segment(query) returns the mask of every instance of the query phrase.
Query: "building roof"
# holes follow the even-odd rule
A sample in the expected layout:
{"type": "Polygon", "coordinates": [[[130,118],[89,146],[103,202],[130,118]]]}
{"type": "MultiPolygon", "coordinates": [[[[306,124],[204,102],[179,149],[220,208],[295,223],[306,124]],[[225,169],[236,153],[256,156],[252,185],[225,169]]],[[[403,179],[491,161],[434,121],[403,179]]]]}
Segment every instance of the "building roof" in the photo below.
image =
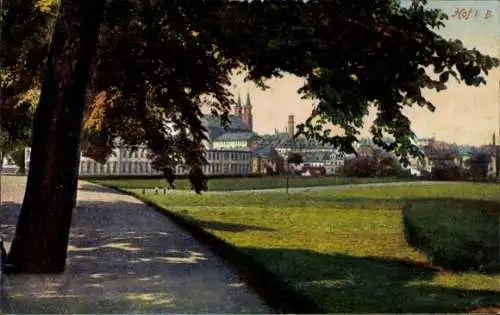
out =
{"type": "Polygon", "coordinates": [[[215,139],[219,137],[223,134],[230,132],[247,132],[251,131],[249,128],[241,118],[234,115],[229,116],[230,123],[226,128],[222,125],[220,117],[215,116],[211,115],[205,115],[201,118],[203,125],[208,129],[208,135],[211,140],[215,139]]]}
{"type": "Polygon", "coordinates": [[[313,139],[308,139],[304,137],[300,137],[293,139],[291,139],[287,137],[285,141],[279,144],[281,145],[277,147],[279,148],[298,149],[335,149],[335,147],[331,145],[322,144],[320,141],[313,139]]]}
{"type": "Polygon", "coordinates": [[[323,162],[324,161],[329,160],[331,156],[332,155],[326,152],[307,152],[302,154],[303,163],[323,162]]]}
{"type": "Polygon", "coordinates": [[[242,132],[229,132],[225,133],[214,139],[214,141],[247,141],[259,137],[256,133],[249,131],[244,131],[242,132]]]}
{"type": "Polygon", "coordinates": [[[288,139],[288,133],[276,133],[269,135],[264,135],[260,136],[260,139],[253,151],[253,154],[257,156],[267,156],[275,154],[275,148],[280,147],[280,145],[288,139]]]}
{"type": "Polygon", "coordinates": [[[438,158],[451,159],[459,156],[459,154],[449,145],[445,143],[439,143],[437,142],[433,145],[427,145],[422,148],[424,155],[431,159],[438,158]]]}

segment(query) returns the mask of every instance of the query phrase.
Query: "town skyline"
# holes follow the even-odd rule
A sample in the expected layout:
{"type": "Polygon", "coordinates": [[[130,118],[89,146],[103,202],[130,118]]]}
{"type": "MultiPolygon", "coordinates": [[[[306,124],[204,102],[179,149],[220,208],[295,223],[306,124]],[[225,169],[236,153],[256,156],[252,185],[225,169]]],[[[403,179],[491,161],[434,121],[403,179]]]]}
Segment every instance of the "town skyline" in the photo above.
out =
{"type": "MultiPolygon", "coordinates": [[[[412,120],[412,128],[418,137],[431,137],[451,143],[475,145],[491,144],[493,132],[499,140],[500,108],[500,72],[498,68],[492,71],[485,78],[488,84],[477,87],[470,87],[462,83],[458,83],[451,79],[448,83],[448,89],[438,93],[434,91],[424,90],[422,94],[436,106],[436,110],[433,114],[428,109],[419,107],[407,108],[403,112],[412,120]]],[[[260,134],[270,134],[275,130],[282,131],[287,127],[288,115],[294,115],[296,125],[302,123],[309,117],[315,100],[303,100],[297,92],[305,80],[286,73],[282,79],[270,79],[266,83],[270,88],[264,92],[251,82],[243,82],[243,75],[234,75],[230,89],[236,99],[239,93],[245,103],[247,91],[250,95],[253,107],[253,121],[254,131],[260,134]]],[[[474,48],[491,56],[500,57],[499,20],[497,16],[500,12],[500,3],[493,1],[430,1],[429,6],[442,9],[450,18],[445,22],[446,27],[436,32],[447,38],[460,39],[468,49],[474,48]]],[[[371,110],[361,131],[361,137],[368,137],[371,124],[375,116],[375,111],[371,110]]],[[[340,132],[340,129],[333,128],[334,132],[340,132]]]]}

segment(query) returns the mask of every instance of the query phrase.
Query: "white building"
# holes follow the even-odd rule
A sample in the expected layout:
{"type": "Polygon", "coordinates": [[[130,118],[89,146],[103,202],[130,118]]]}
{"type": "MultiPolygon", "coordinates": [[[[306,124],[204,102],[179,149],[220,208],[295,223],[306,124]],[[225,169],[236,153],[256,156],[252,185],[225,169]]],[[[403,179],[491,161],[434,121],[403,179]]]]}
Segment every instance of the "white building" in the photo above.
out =
{"type": "Polygon", "coordinates": [[[208,163],[208,164],[204,166],[204,173],[208,175],[246,175],[251,174],[252,170],[251,166],[252,164],[252,155],[250,151],[242,150],[206,150],[205,157],[208,163]]]}
{"type": "MultiPolygon", "coordinates": [[[[86,157],[81,157],[79,168],[79,176],[148,176],[161,175],[162,173],[153,169],[147,148],[141,147],[134,151],[129,148],[114,148],[112,156],[103,164],[86,157]]],[[[205,157],[208,164],[203,166],[204,175],[245,175],[251,173],[251,152],[238,150],[205,150],[205,157]]],[[[187,169],[181,165],[174,168],[177,175],[187,174],[187,169]]],[[[31,150],[26,147],[25,156],[26,169],[28,170],[31,150]]]]}

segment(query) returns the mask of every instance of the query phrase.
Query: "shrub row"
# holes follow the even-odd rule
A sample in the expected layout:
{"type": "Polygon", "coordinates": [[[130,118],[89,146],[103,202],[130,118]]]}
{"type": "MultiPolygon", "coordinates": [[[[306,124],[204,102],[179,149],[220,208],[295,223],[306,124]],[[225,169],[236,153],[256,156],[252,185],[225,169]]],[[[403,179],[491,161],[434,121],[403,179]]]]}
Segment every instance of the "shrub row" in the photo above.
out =
{"type": "Polygon", "coordinates": [[[351,160],[346,160],[344,165],[340,168],[339,172],[344,176],[351,177],[388,177],[407,178],[411,177],[409,171],[403,170],[398,161],[394,158],[390,158],[378,159],[374,157],[360,156],[351,160]]]}
{"type": "Polygon", "coordinates": [[[424,253],[433,264],[452,270],[465,271],[469,270],[492,271],[500,270],[500,237],[499,233],[500,203],[476,200],[417,200],[408,203],[403,210],[403,220],[406,240],[410,245],[424,253]]]}

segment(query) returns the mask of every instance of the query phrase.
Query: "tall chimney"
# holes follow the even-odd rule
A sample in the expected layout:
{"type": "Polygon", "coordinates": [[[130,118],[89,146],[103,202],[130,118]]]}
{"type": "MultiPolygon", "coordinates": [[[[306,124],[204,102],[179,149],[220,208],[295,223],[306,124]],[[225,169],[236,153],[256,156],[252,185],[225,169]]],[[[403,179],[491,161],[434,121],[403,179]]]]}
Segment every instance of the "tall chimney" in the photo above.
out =
{"type": "Polygon", "coordinates": [[[294,115],[289,115],[288,118],[288,129],[287,127],[289,138],[292,139],[293,139],[295,134],[294,115]]]}

